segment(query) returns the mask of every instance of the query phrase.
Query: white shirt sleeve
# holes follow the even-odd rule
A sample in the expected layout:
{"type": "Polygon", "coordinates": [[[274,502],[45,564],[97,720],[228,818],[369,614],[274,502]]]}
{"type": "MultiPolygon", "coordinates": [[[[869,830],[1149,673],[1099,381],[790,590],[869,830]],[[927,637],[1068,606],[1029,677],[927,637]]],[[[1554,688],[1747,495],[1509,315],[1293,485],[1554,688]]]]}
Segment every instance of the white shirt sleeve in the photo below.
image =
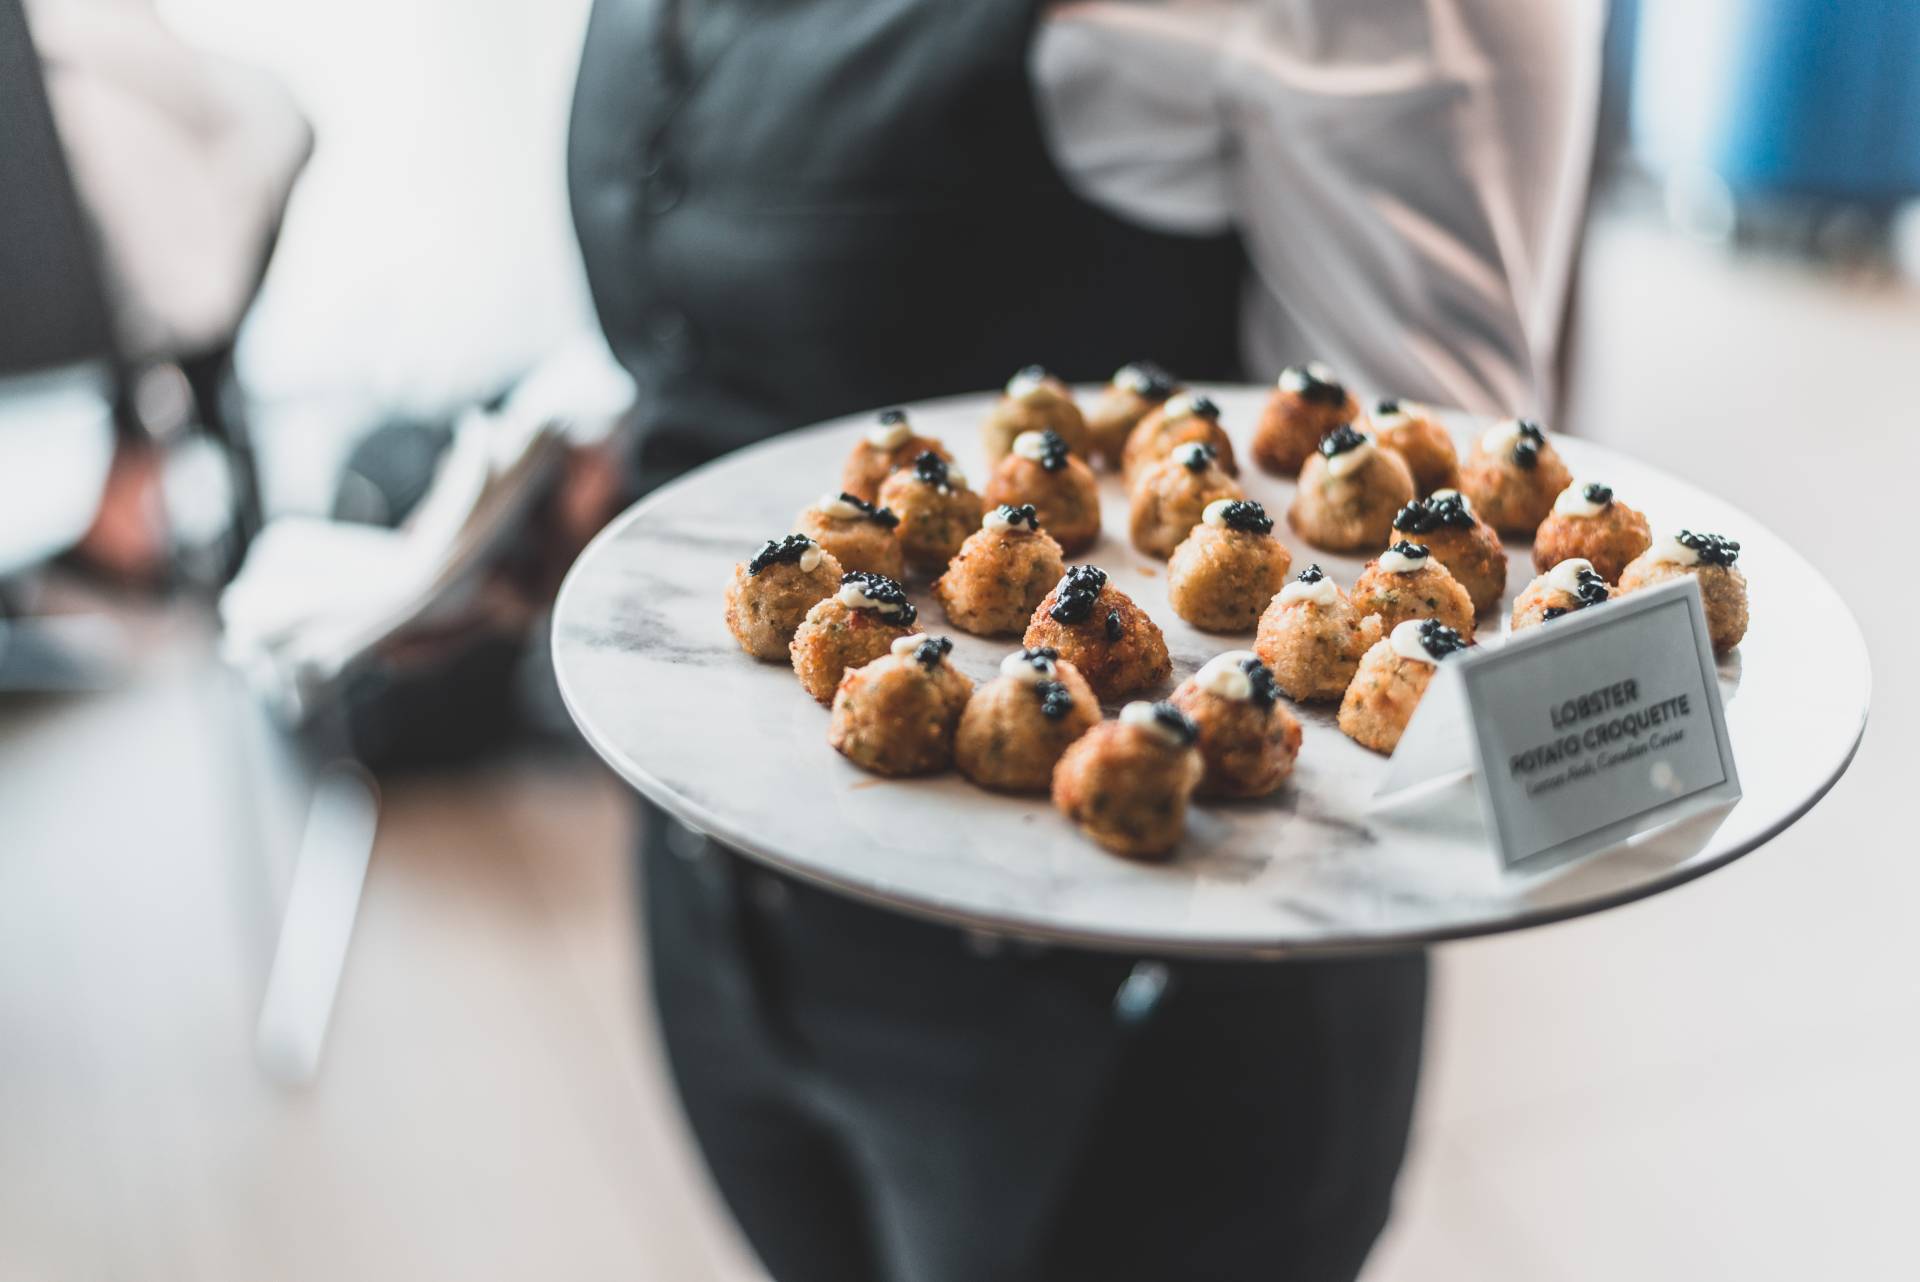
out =
{"type": "Polygon", "coordinates": [[[1087,198],[1140,224],[1181,233],[1238,229],[1253,265],[1243,312],[1243,360],[1261,374],[1317,356],[1372,391],[1492,412],[1538,412],[1546,404],[1571,260],[1580,224],[1597,100],[1603,5],[1595,0],[1218,0],[1165,4],[1093,0],[1050,8],[1031,54],[1047,141],[1068,180],[1087,198]]]}

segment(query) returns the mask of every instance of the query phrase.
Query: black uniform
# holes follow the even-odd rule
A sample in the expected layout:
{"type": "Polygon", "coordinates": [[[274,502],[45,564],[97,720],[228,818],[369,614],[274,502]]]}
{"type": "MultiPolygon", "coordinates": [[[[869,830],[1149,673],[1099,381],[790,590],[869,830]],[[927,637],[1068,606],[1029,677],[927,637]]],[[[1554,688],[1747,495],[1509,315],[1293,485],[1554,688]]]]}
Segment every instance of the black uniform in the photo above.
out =
{"type": "MultiPolygon", "coordinates": [[[[998,944],[870,908],[751,867],[648,808],[642,860],[656,995],[675,1080],[721,1190],[779,1282],[1351,1278],[1385,1219],[1416,1084],[1426,979],[1424,957],[1264,965],[1180,964],[998,944]]],[[[1046,156],[1026,67],[1035,5],[982,0],[599,0],[593,12],[576,95],[569,157],[573,208],[597,308],[614,350],[639,383],[644,485],[748,442],[844,412],[994,386],[1036,360],[1070,379],[1100,380],[1125,359],[1147,356],[1197,379],[1235,378],[1242,252],[1234,237],[1182,238],[1134,228],[1075,197],[1046,156]]]]}

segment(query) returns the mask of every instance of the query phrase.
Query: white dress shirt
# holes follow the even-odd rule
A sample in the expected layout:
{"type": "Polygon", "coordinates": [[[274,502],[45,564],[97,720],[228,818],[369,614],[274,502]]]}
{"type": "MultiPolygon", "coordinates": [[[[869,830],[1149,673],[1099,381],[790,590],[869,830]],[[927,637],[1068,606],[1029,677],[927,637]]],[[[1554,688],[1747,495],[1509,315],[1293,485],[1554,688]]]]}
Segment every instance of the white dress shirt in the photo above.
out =
{"type": "Polygon", "coordinates": [[[1310,358],[1323,359],[1370,394],[1404,396],[1491,413],[1539,413],[1547,404],[1570,266],[1581,224],[1598,95],[1604,0],[1200,0],[1180,4],[1092,0],[1050,8],[1031,53],[1043,125],[1059,166],[1082,195],[1139,224],[1186,233],[1238,229],[1252,264],[1243,304],[1243,356],[1249,369],[1269,375],[1310,358]]]}

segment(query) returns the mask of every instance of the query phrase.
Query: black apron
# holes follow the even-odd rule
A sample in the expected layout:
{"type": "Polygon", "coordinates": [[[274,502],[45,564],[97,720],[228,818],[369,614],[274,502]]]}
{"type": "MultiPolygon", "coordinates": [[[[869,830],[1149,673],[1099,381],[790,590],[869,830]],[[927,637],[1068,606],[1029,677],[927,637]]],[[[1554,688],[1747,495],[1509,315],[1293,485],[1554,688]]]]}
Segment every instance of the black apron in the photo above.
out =
{"type": "MultiPolygon", "coordinates": [[[[1351,1278],[1383,1220],[1404,1144],[1418,1064],[1426,978],[1423,957],[1277,966],[1137,965],[1138,959],[987,944],[758,871],[646,807],[643,864],[654,989],[670,1064],[710,1168],[746,1232],[779,1282],[914,1279],[1351,1278]]],[[[598,0],[592,15],[575,98],[569,161],[572,205],[596,307],[614,352],[639,382],[642,489],[737,446],[846,412],[997,386],[1019,367],[1039,361],[1071,380],[1101,381],[1126,359],[1152,358],[1193,379],[1234,380],[1243,253],[1234,236],[1174,237],[1129,226],[1074,195],[1044,150],[1026,64],[1036,6],[975,0],[598,0]]]]}
{"type": "Polygon", "coordinates": [[[669,472],[771,434],[862,409],[994,387],[1035,361],[1072,380],[1103,380],[1124,360],[1148,356],[1191,378],[1230,379],[1238,373],[1237,310],[1245,259],[1236,238],[1167,236],[1129,226],[1072,194],[1044,151],[1025,61],[1035,12],[1031,3],[962,0],[723,0],[719,4],[616,0],[594,6],[578,84],[569,157],[573,209],[597,311],[616,355],[638,380],[650,471],[669,472]]]}

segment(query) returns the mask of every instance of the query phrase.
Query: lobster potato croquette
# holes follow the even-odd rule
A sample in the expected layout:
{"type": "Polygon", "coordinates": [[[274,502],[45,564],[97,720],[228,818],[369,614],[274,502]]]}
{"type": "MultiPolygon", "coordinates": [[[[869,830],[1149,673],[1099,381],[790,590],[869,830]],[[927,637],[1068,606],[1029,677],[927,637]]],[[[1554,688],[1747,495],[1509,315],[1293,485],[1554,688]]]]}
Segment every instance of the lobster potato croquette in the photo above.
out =
{"type": "Polygon", "coordinates": [[[1471,499],[1474,510],[1504,536],[1531,538],[1552,509],[1556,498],[1573,481],[1569,471],[1539,425],[1529,420],[1506,420],[1488,429],[1475,443],[1461,469],[1460,489],[1471,499]]]}
{"type": "Polygon", "coordinates": [[[1319,361],[1283,370],[1257,424],[1251,448],[1257,465],[1267,472],[1290,479],[1296,477],[1325,435],[1361,416],[1360,406],[1339,380],[1319,361]]]}
{"type": "Polygon", "coordinates": [[[1050,430],[1017,436],[1009,453],[995,465],[984,494],[988,504],[1018,507],[1030,504],[1038,513],[1041,526],[1051,534],[1067,555],[1074,555],[1092,545],[1098,538],[1101,523],[1098,482],[1089,466],[1071,453],[1058,433],[1050,430]]]}
{"type": "Polygon", "coordinates": [[[1380,615],[1382,631],[1389,633],[1406,619],[1435,618],[1469,638],[1473,635],[1475,612],[1469,594],[1424,545],[1402,540],[1367,564],[1350,594],[1355,607],[1360,613],[1380,615]]]}
{"type": "Polygon", "coordinates": [[[1168,566],[1168,593],[1171,606],[1182,619],[1204,631],[1249,634],[1257,625],[1261,612],[1284,584],[1291,564],[1291,552],[1272,535],[1273,522],[1259,502],[1219,498],[1204,508],[1201,520],[1175,549],[1168,566]]]}
{"type": "Polygon", "coordinates": [[[1739,645],[1748,628],[1749,612],[1747,580],[1737,565],[1741,544],[1717,535],[1684,530],[1661,539],[1624,569],[1619,579],[1620,593],[1639,590],[1689,574],[1697,579],[1702,596],[1711,643],[1716,654],[1724,655],[1739,645]]]}
{"type": "Polygon", "coordinates": [[[829,704],[844,673],[889,653],[893,641],[910,633],[917,611],[898,582],[884,576],[854,571],[844,574],[838,592],[812,606],[795,634],[788,651],[803,688],[821,704],[829,704]]]}
{"type": "Polygon", "coordinates": [[[1466,643],[1456,632],[1432,619],[1405,621],[1368,649],[1342,701],[1337,720],[1342,731],[1366,748],[1385,754],[1392,754],[1434,676],[1437,664],[1466,648],[1466,643]]]}
{"type": "Polygon", "coordinates": [[[1091,453],[1108,469],[1119,469],[1128,437],[1141,420],[1176,393],[1180,386],[1175,376],[1152,362],[1131,362],[1116,372],[1092,409],[1086,415],[1091,453]]]}
{"type": "Polygon", "coordinates": [[[989,467],[998,463],[1010,450],[1015,439],[1024,432],[1056,431],[1072,451],[1085,458],[1090,448],[1090,433],[1070,390],[1063,382],[1039,366],[1028,366],[1014,375],[982,426],[982,448],[989,467]]]}
{"type": "Polygon", "coordinates": [[[1184,832],[1188,803],[1204,772],[1203,760],[1195,744],[1198,728],[1171,702],[1127,704],[1117,721],[1099,723],[1069,746],[1055,768],[1051,786],[1054,805],[1097,843],[1123,856],[1146,859],[1162,858],[1173,850],[1184,832]]]}
{"type": "Polygon", "coordinates": [[[1468,593],[1477,614],[1494,608],[1504,595],[1508,569],[1507,553],[1497,531],[1474,514],[1466,497],[1455,490],[1439,490],[1402,508],[1394,518],[1391,538],[1404,537],[1426,546],[1436,561],[1441,562],[1468,593]]]}
{"type": "Polygon", "coordinates": [[[726,619],[730,631],[747,654],[764,661],[787,661],[789,644],[811,607],[838,591],[843,571],[839,563],[812,540],[796,533],[780,540],[770,540],[748,561],[736,564],[725,593],[726,619]]]}
{"type": "Polygon", "coordinates": [[[1372,438],[1344,425],[1325,436],[1300,471],[1296,493],[1288,514],[1290,526],[1312,545],[1336,552],[1364,552],[1386,545],[1395,514],[1414,498],[1414,484],[1406,463],[1395,453],[1379,448],[1372,438]]]}
{"type": "Polygon", "coordinates": [[[850,453],[843,467],[841,490],[870,503],[875,501],[881,485],[893,472],[909,466],[923,453],[931,452],[951,462],[953,457],[938,440],[914,433],[904,410],[891,409],[880,413],[875,424],[850,453]]]}
{"type": "Polygon", "coordinates": [[[969,536],[932,589],[950,621],[965,631],[978,636],[1020,635],[1048,590],[1065,572],[1063,550],[1040,526],[1033,506],[1001,506],[986,512],[981,529],[969,536]]]}
{"type": "Polygon", "coordinates": [[[1303,739],[1299,721],[1279,701],[1280,690],[1272,673],[1254,652],[1242,650],[1217,655],[1177,689],[1170,701],[1187,714],[1197,728],[1197,741],[1205,766],[1200,793],[1222,797],[1258,797],[1276,791],[1292,771],[1303,739]]]}
{"type": "Polygon", "coordinates": [[[904,553],[896,532],[900,519],[892,512],[845,492],[826,496],[800,513],[795,522],[797,531],[810,537],[833,556],[847,570],[877,574],[897,580],[904,577],[904,553]]]}
{"type": "Polygon", "coordinates": [[[1575,481],[1557,496],[1552,510],[1535,534],[1533,557],[1536,569],[1542,572],[1570,558],[1586,559],[1603,579],[1615,582],[1627,564],[1651,546],[1650,528],[1644,515],[1616,499],[1612,488],[1602,483],[1575,481]]]}
{"type": "Polygon", "coordinates": [[[1220,423],[1220,409],[1210,398],[1192,393],[1182,393],[1172,397],[1162,406],[1146,415],[1129,435],[1124,448],[1122,463],[1126,485],[1131,491],[1148,468],[1166,458],[1182,445],[1197,442],[1212,446],[1222,471],[1237,477],[1238,469],[1231,440],[1220,423]]]}
{"type": "Polygon", "coordinates": [[[1117,699],[1162,684],[1171,674],[1171,659],[1162,633],[1146,612],[1108,582],[1105,572],[1093,566],[1073,566],[1035,610],[1023,639],[1027,648],[1050,648],[1084,675],[1092,689],[1103,700],[1117,699]]]}
{"type": "Polygon", "coordinates": [[[1144,554],[1166,560],[1201,520],[1208,505],[1219,499],[1239,499],[1244,496],[1238,483],[1220,467],[1214,447],[1200,441],[1179,445],[1165,460],[1147,466],[1135,481],[1130,508],[1130,535],[1134,546],[1144,554]]]}
{"type": "Polygon", "coordinates": [[[1298,702],[1334,701],[1343,695],[1365,652],[1382,634],[1377,616],[1363,614],[1319,565],[1311,564],[1278,592],[1259,621],[1254,650],[1271,669],[1283,692],[1298,702]]]}
{"type": "Polygon", "coordinates": [[[1098,701],[1083,676],[1048,648],[1018,650],[1001,662],[1000,676],[976,691],[961,719],[955,744],[955,761],[962,774],[981,787],[1008,792],[1047,793],[1055,765],[1068,746],[1102,719],[1098,701]]]}
{"type": "Polygon", "coordinates": [[[937,572],[944,569],[970,534],[979,528],[984,508],[983,498],[968,488],[964,474],[937,454],[929,451],[918,456],[911,468],[892,473],[880,487],[881,509],[892,511],[899,519],[896,532],[906,563],[918,571],[937,572]]]}
{"type": "Polygon", "coordinates": [[[1614,592],[1588,561],[1580,558],[1573,558],[1560,563],[1531,581],[1515,600],[1511,613],[1510,630],[1519,631],[1607,601],[1614,592]]]}
{"type": "Polygon", "coordinates": [[[1371,432],[1380,446],[1399,454],[1407,464],[1413,476],[1418,495],[1427,495],[1437,490],[1458,488],[1459,479],[1458,456],[1452,437],[1425,406],[1394,399],[1385,399],[1378,402],[1369,422],[1371,432]]]}
{"type": "Polygon", "coordinates": [[[828,737],[830,745],[863,769],[889,777],[926,774],[944,770],[951,760],[956,729],[972,691],[971,682],[947,661],[953,645],[949,639],[915,634],[893,640],[888,654],[845,673],[834,694],[828,737]]]}

